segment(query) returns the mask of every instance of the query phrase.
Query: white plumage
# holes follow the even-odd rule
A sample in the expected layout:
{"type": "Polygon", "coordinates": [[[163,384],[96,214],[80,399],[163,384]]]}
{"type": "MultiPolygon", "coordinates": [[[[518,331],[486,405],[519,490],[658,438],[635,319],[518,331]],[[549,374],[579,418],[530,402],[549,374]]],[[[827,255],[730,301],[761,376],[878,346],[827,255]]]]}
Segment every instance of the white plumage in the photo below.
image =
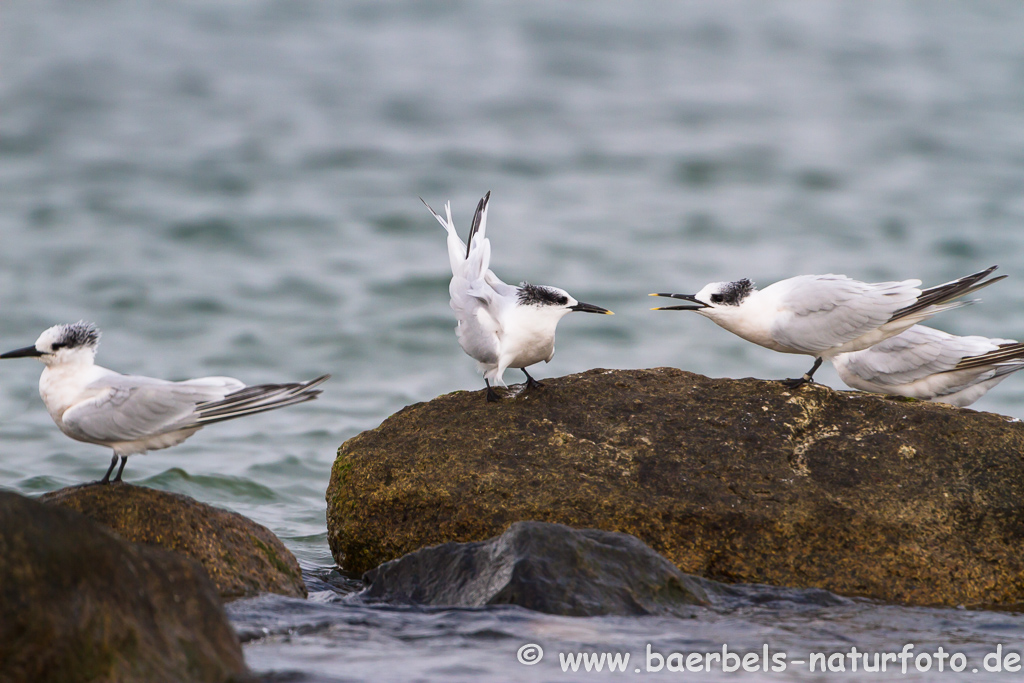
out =
{"type": "Polygon", "coordinates": [[[864,350],[934,315],[970,303],[954,300],[1002,279],[1005,275],[982,282],[997,266],[926,290],[919,289],[921,281],[915,279],[896,282],[867,283],[851,279],[843,275],[802,275],[777,282],[758,291],[749,280],[708,284],[695,295],[660,293],[651,295],[688,300],[691,304],[657,308],[653,310],[691,310],[709,318],[722,327],[751,342],[782,353],[804,354],[815,357],[815,365],[802,378],[786,381],[794,387],[811,380],[823,359],[830,359],[839,354],[864,350]]]}
{"type": "Polygon", "coordinates": [[[831,360],[843,382],[853,388],[876,393],[892,394],[962,406],[971,404],[1012,373],[1024,368],[1024,345],[1015,340],[974,336],[958,336],[918,324],[901,333],[862,351],[840,354],[831,360]]]}
{"type": "Polygon", "coordinates": [[[606,309],[579,302],[561,288],[526,284],[515,286],[504,283],[489,269],[491,249],[486,233],[489,192],[479,201],[472,223],[467,246],[458,235],[451,217],[450,202],[445,205],[445,218],[423,202],[447,232],[448,254],[453,275],[449,289],[451,300],[450,305],[457,318],[456,334],[460,345],[467,354],[476,360],[485,380],[488,400],[497,400],[498,396],[491,387],[492,382],[503,385],[503,372],[509,367],[522,369],[530,387],[541,385],[525,370],[529,366],[542,361],[547,362],[553,357],[556,326],[562,317],[573,311],[612,314],[606,309]]]}
{"type": "Polygon", "coordinates": [[[106,484],[119,457],[122,463],[114,481],[119,481],[128,456],[177,445],[207,424],[270,410],[314,399],[322,392],[316,388],[330,377],[325,375],[308,382],[247,386],[239,380],[227,377],[210,377],[174,382],[142,376],[121,374],[94,364],[100,331],[90,323],[80,322],[51,327],[43,332],[34,345],[2,354],[0,358],[35,357],[45,365],[39,384],[41,398],[55,423],[67,436],[80,441],[108,446],[115,451],[110,466],[102,481],[106,484]]]}

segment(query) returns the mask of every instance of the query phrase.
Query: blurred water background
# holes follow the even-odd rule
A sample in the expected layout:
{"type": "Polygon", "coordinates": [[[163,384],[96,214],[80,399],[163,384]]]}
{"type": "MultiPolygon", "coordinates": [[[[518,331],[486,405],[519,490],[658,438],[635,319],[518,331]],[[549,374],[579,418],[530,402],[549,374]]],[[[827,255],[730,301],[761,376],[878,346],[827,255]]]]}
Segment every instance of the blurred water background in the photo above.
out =
{"type": "MultiPolygon", "coordinates": [[[[453,337],[444,234],[416,197],[439,207],[450,198],[457,225],[465,231],[478,197],[491,189],[492,267],[505,280],[557,285],[618,315],[569,317],[560,325],[556,357],[533,374],[540,378],[590,369],[675,366],[713,376],[779,378],[799,375],[811,361],[751,346],[694,315],[650,312],[650,291],[694,292],[709,281],[750,277],[762,286],[794,274],[835,272],[866,280],[917,278],[933,285],[996,263],[1011,279],[983,292],[984,303],[936,318],[933,325],[954,333],[1024,338],[1024,6],[1016,2],[539,2],[224,0],[193,2],[12,0],[0,9],[0,334],[2,350],[25,346],[49,325],[87,318],[105,330],[97,362],[120,371],[175,379],[222,373],[253,383],[334,375],[320,401],[207,429],[177,448],[130,459],[125,478],[235,510],[273,528],[315,577],[328,577],[324,492],[337,445],[410,403],[483,383],[453,337]]],[[[691,648],[725,642],[758,648],[765,637],[798,651],[841,644],[897,649],[905,642],[955,644],[973,654],[1024,638],[1024,617],[1009,613],[906,609],[852,600],[836,606],[777,601],[690,620],[553,618],[518,610],[395,610],[352,604],[316,580],[310,602],[265,598],[231,606],[251,665],[276,680],[563,680],[555,664],[520,667],[514,652],[526,640],[640,651],[646,641],[691,648]]],[[[37,395],[38,363],[9,361],[0,370],[0,485],[29,495],[99,478],[109,462],[107,450],[69,440],[52,424],[37,395]]],[[[1011,377],[974,407],[1024,418],[1024,377],[1011,377]]],[[[818,380],[842,387],[828,366],[818,380]]],[[[815,680],[793,672],[768,678],[815,680]]]]}

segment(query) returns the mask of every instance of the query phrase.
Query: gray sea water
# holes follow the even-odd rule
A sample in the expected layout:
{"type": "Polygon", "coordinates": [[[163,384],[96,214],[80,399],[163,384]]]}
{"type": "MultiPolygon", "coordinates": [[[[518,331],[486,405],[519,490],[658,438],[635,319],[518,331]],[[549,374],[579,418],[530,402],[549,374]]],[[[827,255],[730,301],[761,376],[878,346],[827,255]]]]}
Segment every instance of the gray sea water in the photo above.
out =
{"type": "MultiPolygon", "coordinates": [[[[1022,338],[1024,328],[1024,6],[1017,2],[548,2],[229,0],[194,2],[10,0],[0,12],[0,347],[24,347],[49,325],[87,318],[104,329],[98,362],[118,371],[176,378],[225,373],[252,383],[335,375],[318,402],[204,430],[180,447],[130,459],[125,478],[235,510],[272,528],[301,560],[314,590],[308,602],[266,597],[230,606],[251,667],[281,681],[507,681],[635,678],[639,674],[562,673],[555,651],[673,651],[786,649],[792,660],[813,651],[898,651],[905,644],[962,651],[971,661],[963,673],[811,674],[805,671],[693,674],[707,680],[999,679],[980,665],[996,644],[1021,652],[1024,616],[1015,613],[918,609],[785,593],[689,619],[557,618],[517,609],[421,610],[365,605],[340,592],[326,540],[324,492],[337,445],[410,403],[483,384],[453,338],[444,234],[416,197],[439,207],[450,198],[457,223],[465,230],[478,197],[490,189],[493,269],[506,280],[558,285],[617,316],[572,316],[561,323],[555,360],[533,373],[540,378],[590,369],[674,366],[714,376],[780,378],[806,371],[810,360],[752,347],[697,316],[649,312],[651,291],[693,292],[709,281],[748,277],[763,285],[794,274],[835,272],[866,280],[919,278],[933,285],[996,263],[1011,279],[983,292],[984,302],[932,321],[952,333],[1022,338]],[[534,667],[517,663],[517,650],[527,642],[541,644],[549,655],[534,667]]],[[[53,426],[37,394],[38,365],[24,359],[0,367],[0,486],[32,495],[102,476],[110,457],[102,448],[70,441],[53,426]]],[[[974,407],[1024,419],[1024,377],[1012,377],[974,407]]],[[[840,388],[830,367],[817,378],[840,388]]]]}

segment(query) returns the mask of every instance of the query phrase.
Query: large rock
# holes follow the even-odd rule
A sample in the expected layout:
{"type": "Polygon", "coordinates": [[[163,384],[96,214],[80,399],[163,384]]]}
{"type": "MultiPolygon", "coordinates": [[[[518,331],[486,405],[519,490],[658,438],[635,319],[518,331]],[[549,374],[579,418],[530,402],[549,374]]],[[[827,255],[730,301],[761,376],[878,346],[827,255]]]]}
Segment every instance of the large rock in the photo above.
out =
{"type": "Polygon", "coordinates": [[[791,392],[775,381],[713,379],[669,368],[630,371],[595,370],[546,382],[547,386],[497,403],[486,403],[481,392],[458,392],[401,410],[378,427],[350,439],[339,450],[327,494],[329,541],[337,562],[350,571],[363,571],[428,544],[489,539],[515,521],[532,519],[634,534],[687,572],[718,580],[828,589],[841,594],[920,604],[1012,605],[1024,603],[1024,425],[1004,417],[941,405],[834,390],[813,384],[791,392]]]}
{"type": "Polygon", "coordinates": [[[632,535],[589,529],[577,530],[563,525],[533,522],[517,522],[499,537],[475,543],[451,543],[426,548],[389,562],[366,573],[363,578],[369,585],[362,596],[372,599],[428,605],[470,607],[500,604],[513,604],[541,612],[572,616],[675,614],[692,614],[692,605],[708,605],[707,582],[685,574],[632,535]]]}
{"type": "Polygon", "coordinates": [[[224,682],[246,675],[242,651],[213,585],[197,562],[162,549],[125,542],[105,528],[72,511],[42,504],[10,492],[0,492],[0,682],[48,681],[130,683],[224,682]]]}
{"type": "Polygon", "coordinates": [[[233,599],[267,592],[296,597],[306,597],[307,593],[298,563],[294,556],[270,530],[241,515],[204,504],[186,496],[123,483],[109,485],[91,484],[63,489],[42,496],[40,500],[72,509],[109,527],[126,540],[155,545],[186,555],[196,560],[204,567],[224,599],[233,599]]]}

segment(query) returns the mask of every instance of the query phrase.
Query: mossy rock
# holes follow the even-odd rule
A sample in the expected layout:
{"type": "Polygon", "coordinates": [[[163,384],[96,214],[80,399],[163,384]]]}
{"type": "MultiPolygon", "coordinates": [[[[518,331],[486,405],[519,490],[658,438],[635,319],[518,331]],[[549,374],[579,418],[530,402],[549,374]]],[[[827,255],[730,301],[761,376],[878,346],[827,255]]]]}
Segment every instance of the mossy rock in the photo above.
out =
{"type": "Polygon", "coordinates": [[[791,391],[774,381],[714,379],[669,368],[645,370],[598,370],[551,380],[541,389],[523,391],[498,403],[487,403],[482,392],[458,392],[408,407],[340,446],[327,493],[329,543],[336,559],[347,570],[361,572],[422,547],[450,541],[480,541],[499,534],[515,521],[534,520],[633,534],[687,572],[720,581],[825,589],[841,594],[923,605],[1018,605],[1024,603],[1024,456],[1024,424],[1001,416],[925,402],[907,402],[811,384],[791,391]]]}
{"type": "Polygon", "coordinates": [[[187,557],[151,546],[126,542],[107,528],[71,510],[43,504],[10,492],[0,492],[0,682],[21,681],[131,683],[220,682],[249,680],[241,649],[216,590],[201,566],[187,557]]]}
{"type": "Polygon", "coordinates": [[[90,484],[63,489],[41,496],[43,502],[73,509],[109,527],[126,540],[154,545],[192,557],[204,567],[224,599],[233,599],[265,593],[273,593],[295,597],[306,597],[307,593],[299,565],[294,556],[270,530],[241,515],[202,503],[186,496],[119,482],[111,485],[90,484]]]}

